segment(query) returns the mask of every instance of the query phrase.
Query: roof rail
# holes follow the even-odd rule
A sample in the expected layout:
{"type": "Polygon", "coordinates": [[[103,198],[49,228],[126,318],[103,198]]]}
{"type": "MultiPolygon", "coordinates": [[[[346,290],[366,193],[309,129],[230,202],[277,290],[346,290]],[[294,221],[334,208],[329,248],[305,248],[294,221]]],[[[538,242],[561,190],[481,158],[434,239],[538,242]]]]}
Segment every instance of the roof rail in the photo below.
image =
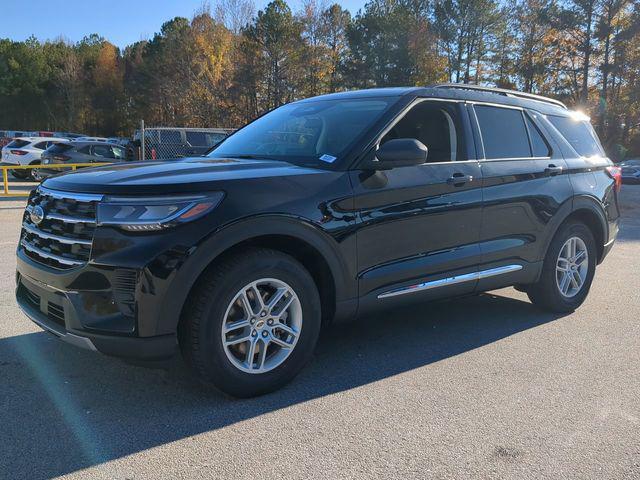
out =
{"type": "Polygon", "coordinates": [[[434,85],[433,88],[441,88],[458,89],[479,91],[500,94],[500,95],[523,98],[552,104],[567,109],[566,105],[560,101],[550,98],[530,93],[521,92],[513,90],[467,84],[448,83],[446,84],[442,84],[434,85]]]}

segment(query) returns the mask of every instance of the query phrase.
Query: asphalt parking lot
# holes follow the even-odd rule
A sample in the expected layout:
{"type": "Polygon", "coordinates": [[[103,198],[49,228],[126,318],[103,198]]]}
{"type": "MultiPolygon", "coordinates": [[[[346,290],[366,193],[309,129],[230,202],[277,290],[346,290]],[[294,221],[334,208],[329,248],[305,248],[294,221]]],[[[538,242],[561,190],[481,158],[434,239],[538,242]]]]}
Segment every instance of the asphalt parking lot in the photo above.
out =
{"type": "Polygon", "coordinates": [[[0,200],[0,453],[0,479],[41,479],[54,477],[129,479],[152,478],[329,478],[456,478],[607,479],[640,478],[640,186],[624,185],[621,196],[624,219],[618,243],[598,271],[588,301],[574,314],[558,317],[536,310],[523,294],[508,288],[479,296],[428,305],[334,327],[327,331],[311,364],[292,384],[273,394],[250,400],[230,400],[197,384],[177,358],[167,370],[141,368],[66,345],[32,324],[18,311],[13,296],[16,246],[24,201],[0,200]]]}

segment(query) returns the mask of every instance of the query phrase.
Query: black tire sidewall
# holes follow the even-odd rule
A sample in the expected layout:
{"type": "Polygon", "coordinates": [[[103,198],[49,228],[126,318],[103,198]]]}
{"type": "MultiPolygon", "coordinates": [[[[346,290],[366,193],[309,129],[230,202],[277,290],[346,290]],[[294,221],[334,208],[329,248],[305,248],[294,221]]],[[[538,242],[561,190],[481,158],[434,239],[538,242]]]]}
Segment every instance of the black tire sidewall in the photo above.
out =
{"type": "MultiPolygon", "coordinates": [[[[28,169],[28,173],[27,173],[25,178],[30,181],[39,181],[38,179],[34,177],[35,169],[28,169]]],[[[30,164],[32,166],[41,165],[41,161],[35,161],[30,164]]]]}
{"type": "Polygon", "coordinates": [[[23,170],[11,170],[13,177],[19,180],[23,180],[27,178],[29,176],[23,172],[25,171],[23,170]]]}
{"type": "Polygon", "coordinates": [[[321,321],[319,296],[313,280],[307,271],[297,261],[286,255],[274,254],[262,257],[252,256],[235,264],[225,277],[224,283],[215,284],[213,292],[208,292],[210,296],[199,325],[199,363],[205,377],[226,393],[240,397],[257,395],[275,390],[293,378],[311,357],[319,335],[321,321]],[[288,284],[295,292],[301,304],[303,322],[299,338],[295,347],[283,364],[268,372],[261,374],[252,374],[241,371],[233,365],[226,355],[222,342],[221,331],[225,313],[229,304],[238,291],[251,282],[263,278],[275,278],[288,284]]]}
{"type": "Polygon", "coordinates": [[[547,252],[539,287],[539,291],[535,292],[536,296],[543,296],[542,301],[551,309],[562,312],[569,312],[574,310],[582,304],[588,295],[595,273],[597,252],[596,245],[593,235],[587,226],[581,223],[570,223],[561,228],[554,238],[547,252]],[[556,269],[557,259],[561,249],[567,240],[572,237],[579,237],[586,245],[588,256],[588,271],[582,288],[574,297],[566,297],[560,293],[556,279],[556,269]]]}

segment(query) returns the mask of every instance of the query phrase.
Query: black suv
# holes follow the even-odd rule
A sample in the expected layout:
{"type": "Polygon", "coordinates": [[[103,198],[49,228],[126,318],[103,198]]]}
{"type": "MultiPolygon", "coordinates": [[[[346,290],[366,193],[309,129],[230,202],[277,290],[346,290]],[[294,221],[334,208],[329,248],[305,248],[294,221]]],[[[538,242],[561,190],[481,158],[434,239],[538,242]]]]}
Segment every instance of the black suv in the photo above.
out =
{"type": "Polygon", "coordinates": [[[128,163],[78,171],[49,178],[29,197],[17,254],[17,301],[25,313],[44,329],[73,344],[119,357],[155,359],[171,356],[178,347],[198,375],[233,396],[249,396],[271,391],[292,379],[311,357],[323,324],[402,304],[470,294],[512,285],[526,292],[536,305],[557,312],[571,312],[585,300],[597,266],[609,252],[618,232],[620,171],[609,162],[586,117],[548,98],[510,91],[441,84],[433,87],[377,89],[333,94],[291,103],[268,113],[228,137],[206,157],[167,162],[128,163]]]}

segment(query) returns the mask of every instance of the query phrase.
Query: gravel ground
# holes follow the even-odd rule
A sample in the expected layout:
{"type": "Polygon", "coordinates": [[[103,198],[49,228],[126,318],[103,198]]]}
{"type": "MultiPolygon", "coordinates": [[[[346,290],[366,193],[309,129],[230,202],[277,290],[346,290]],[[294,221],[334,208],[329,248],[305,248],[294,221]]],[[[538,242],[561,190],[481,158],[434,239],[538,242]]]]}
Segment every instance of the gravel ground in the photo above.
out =
{"type": "Polygon", "coordinates": [[[588,301],[576,312],[563,318],[540,312],[519,291],[505,289],[470,298],[442,302],[331,328],[324,336],[313,361],[294,382],[279,392],[251,400],[230,400],[197,384],[177,359],[166,370],[141,368],[69,346],[37,328],[18,311],[13,297],[16,244],[23,201],[0,201],[0,392],[0,479],[74,478],[153,479],[210,478],[331,478],[432,478],[603,479],[640,478],[640,186],[624,186],[622,196],[625,218],[618,243],[598,271],[588,301]]]}

